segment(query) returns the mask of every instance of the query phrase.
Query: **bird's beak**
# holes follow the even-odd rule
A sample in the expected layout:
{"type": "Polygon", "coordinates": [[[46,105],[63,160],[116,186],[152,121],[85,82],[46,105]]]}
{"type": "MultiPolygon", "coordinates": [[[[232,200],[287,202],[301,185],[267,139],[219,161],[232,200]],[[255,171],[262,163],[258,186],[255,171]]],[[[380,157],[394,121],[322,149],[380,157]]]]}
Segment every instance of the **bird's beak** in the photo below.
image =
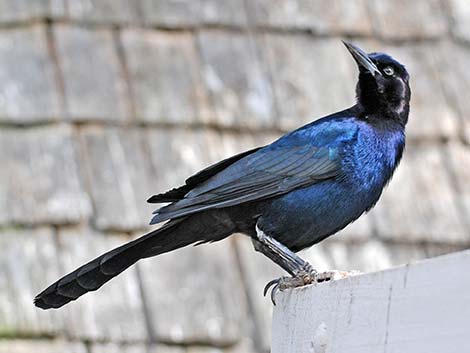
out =
{"type": "Polygon", "coordinates": [[[350,43],[343,41],[343,43],[349,51],[355,60],[357,64],[370,72],[373,76],[378,75],[382,75],[378,68],[377,67],[372,61],[367,54],[360,48],[350,43]]]}

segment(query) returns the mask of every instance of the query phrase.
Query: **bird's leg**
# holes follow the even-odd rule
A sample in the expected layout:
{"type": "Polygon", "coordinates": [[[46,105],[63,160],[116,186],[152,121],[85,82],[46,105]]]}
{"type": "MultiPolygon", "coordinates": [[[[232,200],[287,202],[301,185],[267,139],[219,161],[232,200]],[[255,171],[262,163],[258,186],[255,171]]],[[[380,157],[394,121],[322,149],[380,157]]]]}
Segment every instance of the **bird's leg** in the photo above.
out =
{"type": "Polygon", "coordinates": [[[311,266],[308,263],[287,248],[283,245],[272,238],[268,237],[270,239],[262,239],[267,241],[265,242],[255,239],[253,239],[253,244],[255,250],[262,253],[285,270],[286,271],[293,276],[305,267],[311,266]],[[271,246],[270,241],[277,245],[275,247],[271,246]]]}
{"type": "Polygon", "coordinates": [[[255,250],[261,252],[289,273],[293,277],[282,277],[269,282],[264,289],[264,293],[265,295],[272,286],[271,299],[274,304],[275,304],[274,296],[277,291],[301,286],[313,283],[316,279],[317,275],[317,271],[306,261],[301,258],[277,240],[267,235],[256,226],[257,238],[253,240],[255,250]]]}

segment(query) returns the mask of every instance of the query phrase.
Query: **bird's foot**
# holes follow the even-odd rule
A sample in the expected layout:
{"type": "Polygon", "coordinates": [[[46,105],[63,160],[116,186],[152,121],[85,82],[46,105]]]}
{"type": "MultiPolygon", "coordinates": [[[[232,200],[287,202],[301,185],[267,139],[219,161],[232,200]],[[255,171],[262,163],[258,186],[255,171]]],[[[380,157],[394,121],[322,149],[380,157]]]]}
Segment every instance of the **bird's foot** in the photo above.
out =
{"type": "Polygon", "coordinates": [[[284,290],[303,286],[315,283],[320,283],[340,279],[359,274],[359,271],[341,271],[333,270],[319,273],[310,266],[300,271],[293,277],[285,276],[270,281],[264,288],[264,297],[271,288],[271,300],[275,306],[276,305],[275,296],[278,291],[284,291],[284,290]]]}
{"type": "Polygon", "coordinates": [[[305,267],[296,273],[295,276],[290,277],[288,276],[284,276],[277,279],[272,280],[265,286],[264,291],[264,297],[271,288],[271,300],[275,306],[275,295],[278,291],[282,291],[290,288],[294,288],[299,287],[313,283],[318,275],[318,273],[311,265],[307,263],[305,267]]]}

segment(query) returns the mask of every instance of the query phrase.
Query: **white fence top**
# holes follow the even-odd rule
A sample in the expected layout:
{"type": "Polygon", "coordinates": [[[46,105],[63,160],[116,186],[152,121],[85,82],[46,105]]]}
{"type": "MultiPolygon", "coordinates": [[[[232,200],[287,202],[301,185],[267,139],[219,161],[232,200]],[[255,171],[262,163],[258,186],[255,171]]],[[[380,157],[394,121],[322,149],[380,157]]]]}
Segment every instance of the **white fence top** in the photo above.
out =
{"type": "Polygon", "coordinates": [[[361,275],[318,285],[300,288],[278,294],[273,320],[272,353],[455,353],[470,352],[470,251],[464,251],[385,271],[361,275]]]}

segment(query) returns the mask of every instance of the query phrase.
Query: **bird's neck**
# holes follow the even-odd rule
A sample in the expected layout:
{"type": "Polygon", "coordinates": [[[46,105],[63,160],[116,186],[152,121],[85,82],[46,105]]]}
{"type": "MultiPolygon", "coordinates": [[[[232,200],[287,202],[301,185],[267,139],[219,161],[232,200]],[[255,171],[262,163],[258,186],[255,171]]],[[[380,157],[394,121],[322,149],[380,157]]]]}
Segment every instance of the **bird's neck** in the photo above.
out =
{"type": "Polygon", "coordinates": [[[381,104],[368,104],[364,105],[359,99],[356,105],[357,115],[362,119],[368,121],[375,126],[394,129],[395,128],[404,129],[408,121],[409,111],[409,102],[405,100],[394,102],[384,102],[381,104]]]}
{"type": "Polygon", "coordinates": [[[400,86],[403,89],[386,90],[382,90],[378,87],[376,82],[367,77],[360,77],[356,89],[357,104],[356,105],[360,115],[364,117],[373,116],[378,117],[386,121],[394,121],[404,128],[408,120],[410,105],[411,92],[407,82],[400,86]]]}

